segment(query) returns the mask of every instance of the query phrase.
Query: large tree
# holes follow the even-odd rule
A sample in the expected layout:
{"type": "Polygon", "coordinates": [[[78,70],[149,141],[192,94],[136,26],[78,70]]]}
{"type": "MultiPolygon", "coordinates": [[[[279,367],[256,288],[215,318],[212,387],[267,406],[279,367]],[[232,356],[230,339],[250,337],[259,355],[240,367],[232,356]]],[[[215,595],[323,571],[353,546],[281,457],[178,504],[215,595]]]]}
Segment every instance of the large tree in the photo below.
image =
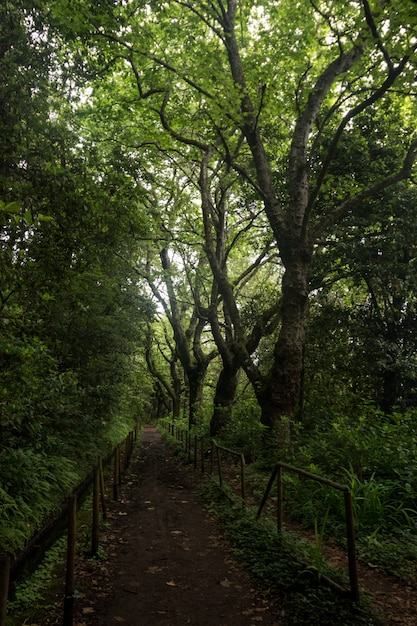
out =
{"type": "MultiPolygon", "coordinates": [[[[134,157],[144,158],[151,143],[170,153],[186,155],[191,162],[198,162],[210,150],[218,152],[245,181],[251,184],[262,202],[285,269],[281,286],[281,325],[270,370],[258,380],[257,397],[262,409],[262,422],[273,428],[279,428],[283,417],[293,418],[298,402],[308,315],[310,265],[319,245],[354,208],[411,175],[417,143],[412,135],[415,115],[413,98],[416,49],[416,5],[412,2],[372,2],[368,0],[319,2],[244,2],[216,0],[198,3],[181,0],[165,3],[126,4],[102,15],[86,7],[79,36],[82,41],[89,39],[93,55],[100,49],[105,60],[112,64],[106,95],[130,113],[130,122],[120,124],[117,139],[128,144],[136,134],[134,157]],[[404,104],[395,123],[398,161],[388,169],[385,151],[378,154],[365,181],[351,175],[353,156],[347,153],[343,170],[335,178],[331,168],[341,146],[348,146],[352,134],[362,136],[366,152],[366,134],[362,132],[363,116],[388,102],[394,91],[404,104]]],[[[240,342],[235,344],[249,373],[257,366],[240,342]]]]}

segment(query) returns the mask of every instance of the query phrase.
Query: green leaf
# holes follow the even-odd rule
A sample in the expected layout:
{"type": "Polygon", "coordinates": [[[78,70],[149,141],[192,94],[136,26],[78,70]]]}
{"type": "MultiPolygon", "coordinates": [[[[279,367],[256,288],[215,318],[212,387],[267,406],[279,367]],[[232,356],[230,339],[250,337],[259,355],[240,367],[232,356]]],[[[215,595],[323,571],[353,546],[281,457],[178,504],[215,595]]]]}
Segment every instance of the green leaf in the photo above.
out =
{"type": "Polygon", "coordinates": [[[18,213],[21,209],[21,205],[16,202],[10,202],[6,204],[2,201],[0,201],[0,210],[6,213],[10,214],[14,214],[18,213]]]}
{"type": "Polygon", "coordinates": [[[41,213],[38,213],[37,216],[38,221],[41,222],[49,222],[54,221],[54,218],[52,216],[48,216],[41,213]]]}

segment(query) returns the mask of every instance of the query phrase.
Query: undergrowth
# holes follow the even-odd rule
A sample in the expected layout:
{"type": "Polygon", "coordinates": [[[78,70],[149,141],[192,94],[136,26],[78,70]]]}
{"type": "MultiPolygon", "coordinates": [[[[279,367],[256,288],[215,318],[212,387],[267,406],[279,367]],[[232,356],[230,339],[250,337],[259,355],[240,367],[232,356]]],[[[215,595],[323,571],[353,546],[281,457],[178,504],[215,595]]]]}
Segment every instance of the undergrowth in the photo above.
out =
{"type": "MultiPolygon", "coordinates": [[[[44,554],[40,563],[33,572],[24,574],[11,586],[7,608],[7,626],[20,626],[24,624],[35,624],[47,614],[49,624],[61,623],[64,599],[66,557],[67,545],[67,536],[65,532],[44,554]]],[[[92,493],[92,487],[90,487],[84,500],[77,513],[77,563],[81,558],[100,559],[105,557],[104,547],[100,546],[97,554],[91,557],[92,493]]],[[[104,465],[104,478],[112,480],[112,471],[109,465],[104,465]]],[[[76,597],[82,591],[83,580],[77,581],[76,597]]],[[[100,526],[102,530],[108,527],[105,520],[101,519],[100,526]]],[[[113,486],[110,482],[109,490],[113,486]]]]}
{"type": "Polygon", "coordinates": [[[74,489],[82,482],[96,464],[98,457],[105,457],[119,441],[123,441],[129,431],[129,423],[121,423],[117,427],[112,425],[105,433],[82,432],[83,438],[71,436],[70,431],[61,436],[39,436],[39,443],[28,445],[20,444],[17,448],[2,446],[0,450],[0,554],[10,554],[24,550],[29,540],[42,526],[46,519],[57,514],[74,489]]]}
{"type": "Polygon", "coordinates": [[[8,603],[8,626],[19,626],[23,623],[32,624],[33,620],[46,613],[51,617],[58,618],[61,611],[61,606],[57,604],[57,598],[63,597],[64,590],[62,572],[63,564],[65,560],[66,546],[67,541],[66,537],[61,537],[45,555],[41,563],[34,572],[16,584],[12,589],[12,598],[8,603]]]}
{"type": "Polygon", "coordinates": [[[320,583],[316,571],[302,563],[297,557],[297,551],[305,550],[305,546],[295,546],[295,538],[284,533],[278,536],[274,523],[267,519],[261,519],[257,522],[253,513],[231,505],[229,496],[212,481],[208,479],[202,487],[202,495],[228,535],[237,555],[249,571],[259,587],[272,597],[277,597],[285,619],[285,626],[329,625],[376,625],[380,623],[372,613],[365,598],[359,605],[340,595],[331,588],[320,583]]]}
{"type": "MultiPolygon", "coordinates": [[[[274,434],[265,432],[259,423],[259,415],[241,405],[231,424],[216,437],[216,442],[240,452],[244,452],[247,460],[255,461],[246,467],[245,474],[248,491],[260,502],[275,463],[279,460],[346,486],[352,495],[357,552],[363,563],[371,563],[384,573],[403,581],[417,581],[417,507],[415,501],[417,486],[417,466],[415,462],[417,451],[417,411],[412,409],[400,413],[384,414],[371,403],[358,403],[355,414],[338,413],[336,408],[323,419],[312,414],[304,423],[292,424],[293,435],[290,445],[282,450],[274,434]]],[[[340,546],[346,549],[346,525],[343,493],[325,485],[284,472],[284,510],[292,520],[317,535],[322,531],[340,546]]],[[[206,436],[209,448],[208,424],[201,423],[198,433],[206,436]]]]}

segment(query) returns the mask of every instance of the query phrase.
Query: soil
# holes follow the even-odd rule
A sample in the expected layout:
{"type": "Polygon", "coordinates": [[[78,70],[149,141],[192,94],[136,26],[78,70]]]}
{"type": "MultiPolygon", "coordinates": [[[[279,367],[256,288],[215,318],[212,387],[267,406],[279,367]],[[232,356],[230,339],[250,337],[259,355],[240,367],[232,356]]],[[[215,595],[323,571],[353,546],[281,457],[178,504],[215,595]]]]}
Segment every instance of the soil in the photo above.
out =
{"type": "MultiPolygon", "coordinates": [[[[234,558],[231,547],[217,524],[204,505],[198,493],[198,474],[188,465],[180,464],[154,427],[144,426],[140,443],[133,456],[117,502],[113,502],[108,511],[106,528],[100,536],[102,558],[79,561],[77,576],[77,596],[74,607],[74,626],[113,626],[119,624],[127,626],[252,626],[258,625],[282,626],[285,618],[278,599],[265,598],[255,587],[248,574],[234,558]]],[[[374,568],[359,565],[360,588],[372,597],[384,625],[417,626],[417,593],[412,586],[387,578],[374,568]]],[[[328,557],[334,563],[346,557],[335,549],[328,557]]],[[[55,622],[47,620],[36,624],[51,624],[55,622]]]]}

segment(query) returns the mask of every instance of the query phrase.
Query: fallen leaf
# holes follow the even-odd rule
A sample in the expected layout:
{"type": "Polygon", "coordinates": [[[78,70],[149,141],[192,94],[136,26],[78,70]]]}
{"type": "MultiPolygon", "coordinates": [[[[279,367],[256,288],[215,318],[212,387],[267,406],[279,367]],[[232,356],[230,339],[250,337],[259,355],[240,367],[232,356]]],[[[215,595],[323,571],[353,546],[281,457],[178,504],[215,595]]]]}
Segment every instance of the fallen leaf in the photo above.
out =
{"type": "Polygon", "coordinates": [[[226,588],[227,588],[231,587],[231,582],[227,579],[222,580],[224,581],[220,581],[220,585],[226,588]]]}
{"type": "Polygon", "coordinates": [[[172,581],[169,581],[166,583],[168,586],[175,587],[177,586],[175,582],[176,581],[170,580],[172,581]]]}
{"type": "Polygon", "coordinates": [[[94,613],[94,608],[90,607],[85,607],[85,609],[84,607],[82,611],[83,613],[84,614],[90,614],[94,613]]]}

